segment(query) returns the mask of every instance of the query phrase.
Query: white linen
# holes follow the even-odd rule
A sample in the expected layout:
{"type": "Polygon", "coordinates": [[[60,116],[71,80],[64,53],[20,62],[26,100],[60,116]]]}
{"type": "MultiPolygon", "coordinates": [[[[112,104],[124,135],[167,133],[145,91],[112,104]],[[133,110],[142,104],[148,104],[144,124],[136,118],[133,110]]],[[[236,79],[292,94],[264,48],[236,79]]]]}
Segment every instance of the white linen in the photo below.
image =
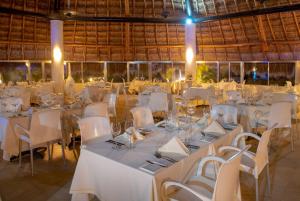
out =
{"type": "Polygon", "coordinates": [[[208,133],[217,133],[222,135],[226,134],[226,131],[225,130],[217,121],[213,120],[209,125],[208,127],[203,130],[203,132],[208,133]]]}
{"type": "MultiPolygon", "coordinates": [[[[70,191],[72,195],[72,201],[84,201],[88,200],[88,194],[95,194],[100,200],[113,201],[157,201],[162,200],[160,192],[162,183],[165,179],[169,179],[179,181],[184,181],[191,176],[186,173],[193,169],[194,164],[198,159],[209,154],[213,154],[213,151],[224,145],[229,145],[234,137],[241,132],[241,127],[237,127],[236,129],[221,137],[210,144],[195,140],[201,148],[193,152],[188,156],[166,168],[162,168],[153,174],[147,173],[139,168],[145,163],[145,160],[158,160],[154,156],[159,144],[168,142],[172,137],[176,136],[176,132],[167,132],[164,129],[158,128],[149,136],[145,140],[137,142],[134,149],[124,149],[116,151],[112,149],[112,144],[104,142],[109,138],[103,137],[92,141],[86,145],[86,149],[82,149],[73,179],[70,191]]],[[[194,137],[200,137],[199,134],[194,137]]]]}
{"type": "Polygon", "coordinates": [[[181,141],[178,137],[174,137],[164,145],[158,149],[158,153],[159,152],[163,155],[173,157],[171,156],[178,158],[178,156],[179,154],[179,157],[186,156],[190,155],[189,154],[189,150],[187,148],[181,141]]]}

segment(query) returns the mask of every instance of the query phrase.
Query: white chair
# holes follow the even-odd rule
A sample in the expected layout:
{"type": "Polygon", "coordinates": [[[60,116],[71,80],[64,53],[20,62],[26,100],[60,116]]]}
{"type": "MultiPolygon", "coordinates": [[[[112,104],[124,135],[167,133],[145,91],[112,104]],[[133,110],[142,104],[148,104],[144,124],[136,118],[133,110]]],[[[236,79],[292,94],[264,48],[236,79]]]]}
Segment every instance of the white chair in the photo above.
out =
{"type": "Polygon", "coordinates": [[[294,151],[294,144],[292,128],[292,121],[291,123],[292,117],[292,107],[290,102],[276,102],[278,103],[273,103],[271,106],[270,113],[268,119],[268,129],[269,129],[274,125],[276,124],[277,125],[273,128],[289,128],[290,130],[290,138],[292,151],[294,151]]]}
{"type": "Polygon", "coordinates": [[[186,182],[187,183],[181,183],[173,181],[165,181],[162,186],[162,194],[165,200],[172,201],[189,201],[193,200],[210,201],[232,201],[237,200],[237,196],[239,187],[239,169],[241,158],[242,151],[227,160],[219,157],[213,156],[208,156],[203,158],[200,162],[201,167],[206,167],[207,162],[215,162],[221,164],[215,180],[201,175],[205,172],[203,168],[199,169],[199,174],[186,182]],[[171,188],[172,190],[170,195],[167,190],[171,188]],[[174,188],[179,190],[173,192],[174,188]]]}
{"type": "Polygon", "coordinates": [[[259,176],[264,169],[267,168],[267,178],[269,193],[270,191],[270,182],[269,167],[268,150],[268,146],[272,129],[277,125],[273,125],[271,129],[267,130],[263,133],[261,137],[255,134],[249,133],[242,133],[237,135],[233,141],[233,146],[226,146],[219,148],[219,152],[226,153],[224,152],[231,151],[235,152],[241,150],[240,141],[246,137],[251,137],[255,139],[259,142],[257,148],[256,153],[254,153],[248,150],[248,151],[243,152],[243,154],[241,162],[240,170],[249,174],[253,175],[255,179],[256,189],[256,201],[260,200],[259,199],[259,186],[258,184],[259,176]]]}
{"type": "Polygon", "coordinates": [[[91,140],[91,139],[106,135],[111,135],[110,121],[109,120],[107,117],[101,117],[97,116],[99,117],[89,117],[82,119],[81,118],[78,122],[80,130],[81,138],[81,145],[83,145],[87,140],[91,140]]]}
{"type": "Polygon", "coordinates": [[[141,128],[149,126],[153,126],[154,124],[154,120],[150,108],[146,107],[136,107],[130,110],[131,114],[132,112],[133,118],[134,127],[139,128],[141,128]]]}
{"type": "Polygon", "coordinates": [[[242,100],[242,95],[240,91],[232,90],[230,90],[226,92],[226,94],[228,98],[229,101],[238,101],[242,100]]]}
{"type": "Polygon", "coordinates": [[[211,114],[211,118],[214,120],[218,120],[220,115],[222,115],[222,116],[224,123],[233,123],[237,124],[237,117],[238,111],[236,107],[231,105],[220,104],[218,105],[213,105],[212,107],[211,114]]]}
{"type": "Polygon", "coordinates": [[[84,118],[89,117],[95,116],[108,117],[108,107],[107,103],[101,102],[97,102],[99,103],[94,103],[90,104],[85,107],[83,116],[84,118]]]}
{"type": "Polygon", "coordinates": [[[117,89],[117,93],[109,93],[104,96],[103,102],[107,104],[108,106],[108,110],[109,116],[111,116],[115,117],[117,113],[116,111],[117,99],[117,95],[118,91],[117,89]]]}
{"type": "MultiPolygon", "coordinates": [[[[25,142],[29,144],[30,153],[31,157],[31,170],[33,176],[33,149],[37,147],[42,145],[47,144],[48,152],[48,156],[49,160],[52,156],[50,156],[50,149],[49,145],[59,141],[61,142],[63,158],[65,162],[65,154],[64,149],[65,143],[62,135],[61,128],[61,110],[48,110],[44,111],[33,113],[31,121],[30,130],[25,129],[25,128],[18,124],[15,124],[14,129],[16,134],[19,139],[19,164],[21,167],[21,160],[22,142],[25,142]]],[[[52,149],[53,152],[53,146],[52,149]]]]}
{"type": "Polygon", "coordinates": [[[151,92],[150,99],[148,105],[152,112],[168,112],[168,97],[166,93],[160,92],[153,92],[152,94],[151,92]]]}

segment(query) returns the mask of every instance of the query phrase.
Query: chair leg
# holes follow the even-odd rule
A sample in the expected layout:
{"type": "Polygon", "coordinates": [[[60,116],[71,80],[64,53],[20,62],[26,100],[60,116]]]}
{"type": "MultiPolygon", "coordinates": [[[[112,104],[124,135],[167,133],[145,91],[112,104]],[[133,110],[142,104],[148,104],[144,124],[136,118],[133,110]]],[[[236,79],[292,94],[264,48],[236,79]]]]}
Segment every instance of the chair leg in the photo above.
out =
{"type": "Polygon", "coordinates": [[[292,129],[290,129],[290,138],[292,151],[294,151],[294,142],[292,129]]]}
{"type": "Polygon", "coordinates": [[[19,140],[19,167],[21,167],[22,157],[22,142],[23,141],[19,140]]]}
{"type": "Polygon", "coordinates": [[[271,195],[271,188],[270,177],[269,164],[267,164],[267,182],[269,194],[271,195]]]}
{"type": "Polygon", "coordinates": [[[30,153],[31,167],[31,173],[33,177],[33,150],[34,149],[30,148],[30,153]]]}
{"type": "Polygon", "coordinates": [[[259,187],[258,178],[255,178],[256,194],[256,201],[259,201],[259,187]]]}
{"type": "Polygon", "coordinates": [[[52,159],[53,158],[54,144],[52,142],[51,147],[51,154],[50,158],[52,159]]]}
{"type": "Polygon", "coordinates": [[[50,150],[50,145],[48,141],[47,145],[48,159],[49,161],[51,157],[50,150]]]}
{"type": "Polygon", "coordinates": [[[64,162],[64,166],[66,164],[65,155],[65,143],[63,138],[61,144],[62,150],[62,154],[64,162]]]}

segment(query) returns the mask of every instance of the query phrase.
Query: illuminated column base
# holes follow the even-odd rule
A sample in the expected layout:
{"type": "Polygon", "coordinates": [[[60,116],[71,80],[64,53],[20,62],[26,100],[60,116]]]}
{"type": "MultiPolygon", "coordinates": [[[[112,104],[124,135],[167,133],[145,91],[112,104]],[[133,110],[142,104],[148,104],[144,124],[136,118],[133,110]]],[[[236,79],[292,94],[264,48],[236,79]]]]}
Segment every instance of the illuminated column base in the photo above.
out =
{"type": "Polygon", "coordinates": [[[196,25],[193,23],[189,23],[185,25],[185,41],[186,55],[185,74],[185,78],[188,80],[195,80],[196,72],[196,25]]]}
{"type": "Polygon", "coordinates": [[[55,92],[60,93],[64,92],[64,54],[63,33],[63,21],[57,20],[51,20],[50,25],[51,23],[51,46],[52,64],[51,71],[52,79],[55,83],[55,92]]]}

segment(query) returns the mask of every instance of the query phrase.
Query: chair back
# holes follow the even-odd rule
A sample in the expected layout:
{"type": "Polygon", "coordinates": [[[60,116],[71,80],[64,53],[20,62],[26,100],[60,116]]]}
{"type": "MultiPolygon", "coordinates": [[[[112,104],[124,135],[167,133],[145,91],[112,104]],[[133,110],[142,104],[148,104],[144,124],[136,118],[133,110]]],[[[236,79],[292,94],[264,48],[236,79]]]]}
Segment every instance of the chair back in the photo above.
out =
{"type": "Polygon", "coordinates": [[[118,89],[117,87],[117,92],[115,93],[109,93],[104,96],[103,102],[107,104],[108,106],[108,111],[110,115],[115,116],[116,116],[116,109],[117,97],[118,89]]]}
{"type": "Polygon", "coordinates": [[[108,117],[108,107],[107,103],[99,102],[97,103],[93,103],[86,106],[84,110],[84,118],[89,117],[95,116],[108,117]]]}
{"type": "Polygon", "coordinates": [[[152,112],[168,112],[168,100],[167,93],[159,92],[152,92],[150,96],[149,105],[148,105],[152,112]]]}
{"type": "Polygon", "coordinates": [[[230,90],[226,92],[228,99],[228,100],[232,100],[230,101],[235,100],[237,101],[242,99],[242,96],[240,91],[232,90],[230,90]]]}
{"type": "Polygon", "coordinates": [[[84,118],[79,120],[78,123],[80,129],[81,137],[81,144],[84,144],[87,140],[91,140],[91,139],[106,135],[111,135],[111,131],[109,119],[106,117],[102,117],[99,116],[95,117],[90,117],[84,118]]]}
{"type": "Polygon", "coordinates": [[[266,130],[262,135],[258,145],[255,158],[256,166],[255,170],[257,174],[258,175],[264,168],[266,164],[268,164],[269,161],[268,156],[268,146],[272,129],[268,129],[270,130],[266,130]]]}
{"type": "Polygon", "coordinates": [[[61,125],[61,111],[58,109],[54,110],[46,110],[42,111],[34,112],[32,116],[30,130],[30,134],[31,146],[33,146],[60,139],[62,138],[61,125]]]}
{"type": "Polygon", "coordinates": [[[223,115],[223,119],[224,123],[237,123],[237,117],[238,111],[236,107],[231,105],[220,104],[218,105],[213,105],[212,108],[211,112],[211,116],[213,120],[218,120],[219,116],[219,113],[222,113],[223,115]]]}
{"type": "Polygon", "coordinates": [[[233,156],[220,166],[217,176],[212,200],[217,201],[231,201],[235,200],[238,188],[239,188],[239,168],[242,154],[243,150],[233,156]]]}
{"type": "Polygon", "coordinates": [[[275,124],[277,125],[273,128],[291,128],[291,103],[289,102],[276,102],[278,103],[273,103],[271,106],[270,112],[268,120],[268,128],[270,128],[274,126],[275,124]]]}
{"type": "Polygon", "coordinates": [[[136,107],[130,110],[131,114],[132,112],[133,118],[133,123],[136,128],[141,128],[154,125],[154,120],[150,108],[146,107],[136,107]]]}

